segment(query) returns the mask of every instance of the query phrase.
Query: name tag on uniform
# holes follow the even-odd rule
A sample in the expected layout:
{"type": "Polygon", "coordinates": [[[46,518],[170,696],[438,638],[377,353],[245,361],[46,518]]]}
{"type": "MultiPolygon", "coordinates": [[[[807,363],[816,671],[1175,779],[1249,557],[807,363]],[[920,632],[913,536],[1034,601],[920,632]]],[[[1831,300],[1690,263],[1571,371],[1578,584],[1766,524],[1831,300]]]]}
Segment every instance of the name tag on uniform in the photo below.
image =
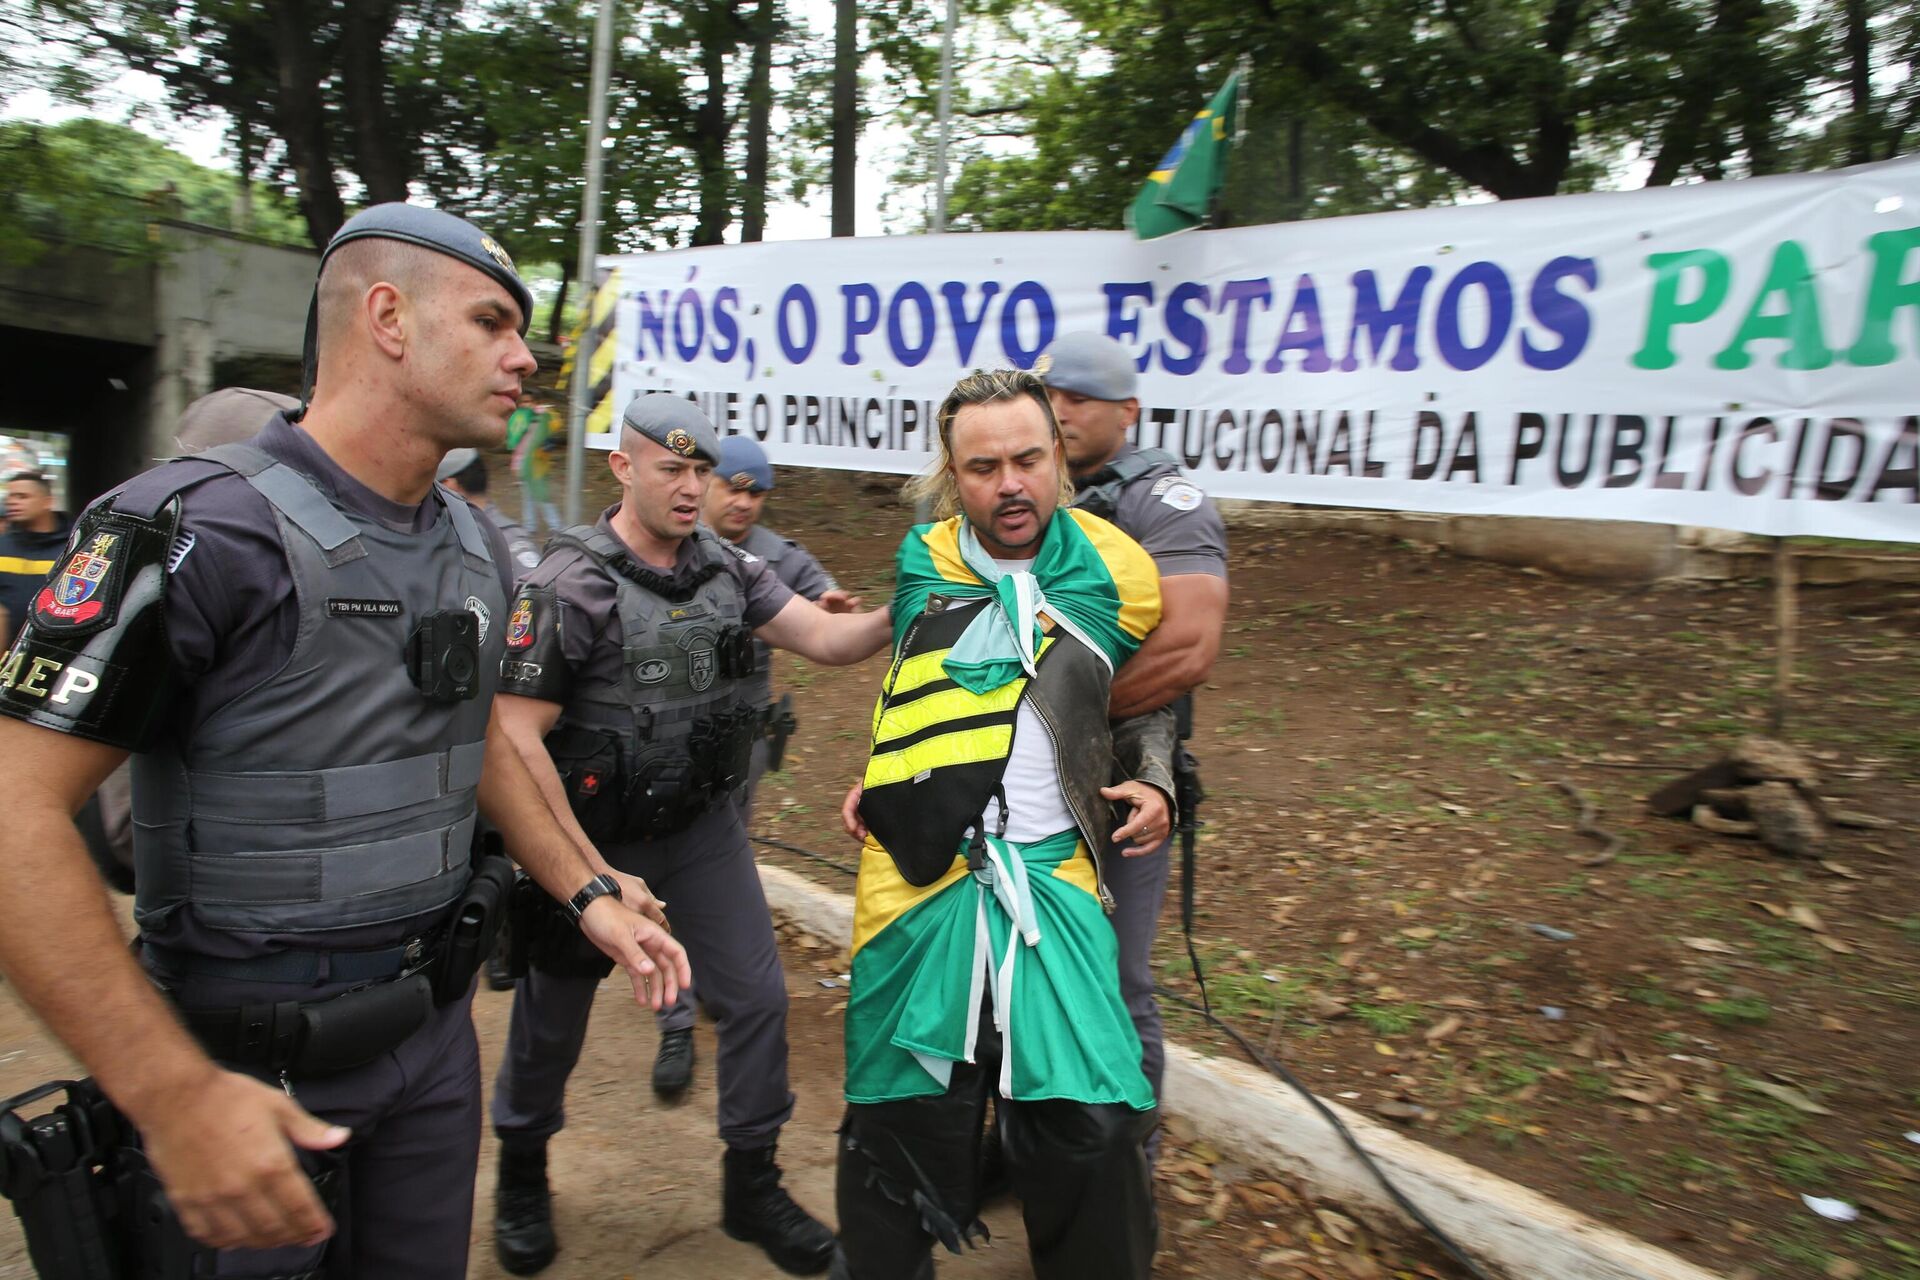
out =
{"type": "Polygon", "coordinates": [[[342,598],[329,598],[326,603],[328,617],[354,617],[389,618],[402,616],[403,608],[401,602],[394,600],[342,598]]]}

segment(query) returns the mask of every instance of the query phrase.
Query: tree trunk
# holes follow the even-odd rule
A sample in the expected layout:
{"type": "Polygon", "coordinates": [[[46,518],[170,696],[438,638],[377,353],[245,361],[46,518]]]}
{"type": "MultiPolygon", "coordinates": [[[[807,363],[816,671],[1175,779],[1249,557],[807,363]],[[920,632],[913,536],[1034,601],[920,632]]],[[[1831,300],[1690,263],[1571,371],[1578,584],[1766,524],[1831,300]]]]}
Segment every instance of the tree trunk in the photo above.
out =
{"type": "Polygon", "coordinates": [[[341,21],[340,67],[342,92],[352,139],[356,170],[367,189],[369,204],[405,200],[408,195],[408,140],[404,128],[396,128],[395,113],[388,99],[384,43],[395,23],[396,7],[392,0],[351,0],[340,7],[341,21]]]}
{"type": "Polygon", "coordinates": [[[1851,164],[1867,163],[1875,158],[1871,77],[1871,47],[1866,0],[1844,0],[1843,41],[1846,56],[1851,110],[1848,126],[1848,159],[1851,164]]]}
{"type": "Polygon", "coordinates": [[[748,133],[744,188],[742,194],[742,243],[759,242],[764,233],[769,161],[769,134],[772,96],[771,87],[772,48],[777,22],[774,0],[758,0],[753,25],[749,80],[747,89],[748,133]]]}
{"type": "Polygon", "coordinates": [[[857,0],[835,0],[836,14],[831,110],[832,128],[830,168],[832,236],[853,236],[856,232],[855,178],[857,165],[859,44],[857,0]]]}
{"type": "Polygon", "coordinates": [[[731,177],[726,154],[731,121],[727,111],[726,58],[732,47],[730,1],[710,5],[701,39],[700,62],[707,81],[704,98],[694,114],[695,156],[700,193],[698,218],[691,242],[695,246],[720,244],[733,217],[729,202],[731,177]]]}
{"type": "MultiPolygon", "coordinates": [[[[562,275],[559,289],[550,318],[548,332],[548,343],[558,346],[564,333],[564,316],[575,268],[574,258],[563,255],[561,262],[562,275]]],[[[563,394],[571,394],[568,388],[562,388],[563,394]]]]}
{"type": "Polygon", "coordinates": [[[276,119],[299,190],[299,204],[315,246],[323,250],[345,220],[344,206],[337,184],[326,128],[321,87],[322,72],[312,44],[312,26],[304,0],[278,0],[273,6],[273,36],[277,66],[276,119]]]}

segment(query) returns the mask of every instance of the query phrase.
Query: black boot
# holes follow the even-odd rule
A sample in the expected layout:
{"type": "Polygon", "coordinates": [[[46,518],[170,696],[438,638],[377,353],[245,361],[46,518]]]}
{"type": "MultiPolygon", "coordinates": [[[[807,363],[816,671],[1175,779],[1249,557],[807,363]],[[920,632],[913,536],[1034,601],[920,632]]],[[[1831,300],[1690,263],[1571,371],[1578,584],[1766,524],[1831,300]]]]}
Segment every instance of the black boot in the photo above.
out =
{"type": "Polygon", "coordinates": [[[781,1170],[775,1161],[776,1147],[771,1145],[751,1150],[728,1148],[724,1155],[723,1229],[732,1238],[761,1246],[776,1266],[793,1275],[813,1275],[827,1270],[834,1252],[833,1232],[794,1202],[781,1185],[781,1170]]]}
{"type": "Polygon", "coordinates": [[[691,1028],[662,1032],[652,1073],[652,1089],[663,1098],[675,1098],[687,1089],[691,1080],[694,1058],[693,1032],[691,1028]]]}
{"type": "Polygon", "coordinates": [[[557,1252],[546,1169],[547,1139],[502,1135],[499,1155],[494,1224],[495,1253],[502,1267],[512,1275],[532,1275],[549,1266],[557,1252]]]}

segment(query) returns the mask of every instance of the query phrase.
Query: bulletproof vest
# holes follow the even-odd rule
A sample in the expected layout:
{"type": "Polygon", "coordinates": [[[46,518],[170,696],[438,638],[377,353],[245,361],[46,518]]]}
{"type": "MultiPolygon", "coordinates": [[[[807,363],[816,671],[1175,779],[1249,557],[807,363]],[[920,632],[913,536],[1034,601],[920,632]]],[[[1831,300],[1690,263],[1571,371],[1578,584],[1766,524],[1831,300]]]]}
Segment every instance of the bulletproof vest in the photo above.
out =
{"type": "Polygon", "coordinates": [[[1121,492],[1131,483],[1163,467],[1180,468],[1179,460],[1164,451],[1156,449],[1140,449],[1123,454],[1094,474],[1083,484],[1076,483],[1076,493],[1071,505],[1111,521],[1117,510],[1121,492]]]}
{"type": "MultiPolygon", "coordinates": [[[[870,832],[892,858],[902,877],[915,886],[930,885],[951,867],[967,830],[976,824],[1001,782],[1011,750],[1018,706],[1030,682],[1022,676],[984,694],[971,694],[946,675],[942,663],[984,605],[984,600],[950,600],[936,594],[906,632],[883,685],[858,809],[870,832]]],[[[1044,663],[1057,642],[1046,636],[1036,660],[1044,663]]]]}
{"type": "Polygon", "coordinates": [[[334,504],[305,476],[252,445],[232,443],[171,464],[179,482],[147,501],[158,507],[187,488],[230,470],[246,479],[272,508],[300,613],[293,652],[278,673],[215,710],[189,734],[176,728],[153,751],[133,757],[137,921],[152,930],[187,903],[204,926],[240,934],[311,933],[425,917],[451,906],[466,886],[484,744],[500,656],[504,598],[485,538],[468,505],[434,488],[440,516],[426,532],[399,532],[334,504]],[[416,686],[405,657],[408,638],[425,614],[466,610],[479,619],[479,689],[466,701],[431,702],[416,686]]]}
{"type": "Polygon", "coordinates": [[[576,683],[547,742],[578,819],[594,840],[639,840],[680,831],[745,783],[753,738],[760,730],[760,707],[744,700],[744,683],[754,670],[751,633],[743,622],[744,593],[725,562],[734,553],[705,531],[694,532],[692,560],[671,576],[637,563],[622,543],[599,528],[582,525],[555,536],[548,554],[575,547],[613,580],[623,656],[617,680],[587,676],[576,683]]]}

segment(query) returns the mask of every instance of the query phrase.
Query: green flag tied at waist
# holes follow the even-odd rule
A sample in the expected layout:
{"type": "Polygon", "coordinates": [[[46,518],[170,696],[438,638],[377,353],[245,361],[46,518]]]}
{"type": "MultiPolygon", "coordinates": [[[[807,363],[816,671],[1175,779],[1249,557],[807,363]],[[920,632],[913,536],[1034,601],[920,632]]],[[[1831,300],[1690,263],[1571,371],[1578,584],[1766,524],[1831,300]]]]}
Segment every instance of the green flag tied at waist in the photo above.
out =
{"type": "Polygon", "coordinates": [[[1204,109],[1196,115],[1152,173],[1129,210],[1128,220],[1138,239],[1146,240],[1198,227],[1205,222],[1213,199],[1223,184],[1228,154],[1236,131],[1241,70],[1234,71],[1204,109]]]}

